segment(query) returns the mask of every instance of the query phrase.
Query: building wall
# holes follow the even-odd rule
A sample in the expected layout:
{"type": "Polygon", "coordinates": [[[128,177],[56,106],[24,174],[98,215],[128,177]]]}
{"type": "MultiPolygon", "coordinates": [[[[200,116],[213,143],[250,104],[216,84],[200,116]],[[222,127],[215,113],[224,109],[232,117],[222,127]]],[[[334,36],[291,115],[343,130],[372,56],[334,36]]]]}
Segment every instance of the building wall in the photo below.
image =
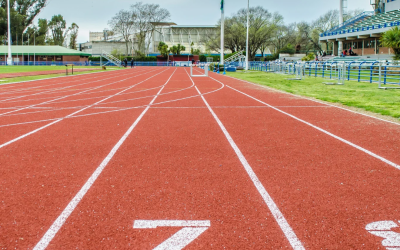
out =
{"type": "Polygon", "coordinates": [[[389,3],[389,0],[387,4],[386,2],[385,8],[385,12],[387,12],[400,9],[400,1],[398,0],[394,1],[390,1],[389,3]]]}
{"type": "Polygon", "coordinates": [[[379,42],[379,38],[371,38],[367,39],[361,39],[350,41],[344,41],[343,44],[343,49],[348,51],[350,47],[352,48],[353,52],[360,56],[375,55],[379,54],[382,55],[387,55],[392,54],[392,52],[389,48],[385,47],[382,47],[379,42]]]}
{"type": "MultiPolygon", "coordinates": [[[[102,54],[102,50],[103,51],[109,54],[115,49],[116,49],[120,50],[124,55],[126,52],[126,46],[124,42],[119,42],[99,41],[95,41],[93,42],[89,42],[81,44],[81,50],[82,52],[92,54],[92,56],[99,56],[102,54]]],[[[130,56],[132,52],[131,50],[131,46],[129,46],[128,56],[129,54],[130,56]]]]}
{"type": "Polygon", "coordinates": [[[180,53],[184,53],[182,54],[190,53],[191,49],[191,45],[193,42],[193,49],[200,49],[201,53],[206,51],[205,42],[208,36],[216,32],[216,27],[185,27],[163,26],[158,27],[153,35],[153,37],[150,48],[150,53],[159,53],[157,46],[158,47],[159,42],[164,42],[170,47],[179,44],[185,46],[186,50],[180,53]]]}

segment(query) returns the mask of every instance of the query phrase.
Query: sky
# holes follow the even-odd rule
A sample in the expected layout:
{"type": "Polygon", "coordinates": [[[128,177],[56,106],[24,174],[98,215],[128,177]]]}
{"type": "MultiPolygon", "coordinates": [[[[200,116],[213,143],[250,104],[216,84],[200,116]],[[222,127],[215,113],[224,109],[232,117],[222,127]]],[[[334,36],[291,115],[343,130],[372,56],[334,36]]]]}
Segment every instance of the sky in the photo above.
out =
{"type": "MultiPolygon", "coordinates": [[[[140,1],[128,0],[49,0],[48,4],[37,17],[49,19],[54,15],[59,14],[63,15],[69,26],[73,22],[78,24],[80,28],[78,38],[79,43],[88,41],[89,37],[89,31],[101,31],[105,28],[108,28],[107,22],[121,9],[128,9],[130,5],[140,1]]],[[[167,9],[171,12],[171,17],[169,21],[177,23],[179,25],[215,25],[221,16],[220,7],[220,0],[147,0],[143,3],[151,3],[158,4],[162,7],[167,9]]],[[[323,14],[330,10],[339,8],[339,0],[250,0],[250,7],[261,6],[271,12],[278,12],[284,17],[285,23],[290,23],[304,21],[310,22],[316,19],[323,14]]],[[[230,16],[237,12],[239,9],[247,7],[247,0],[225,0],[225,15],[230,16]]],[[[371,11],[370,0],[348,0],[348,10],[357,9],[362,9],[366,11],[371,11]]]]}

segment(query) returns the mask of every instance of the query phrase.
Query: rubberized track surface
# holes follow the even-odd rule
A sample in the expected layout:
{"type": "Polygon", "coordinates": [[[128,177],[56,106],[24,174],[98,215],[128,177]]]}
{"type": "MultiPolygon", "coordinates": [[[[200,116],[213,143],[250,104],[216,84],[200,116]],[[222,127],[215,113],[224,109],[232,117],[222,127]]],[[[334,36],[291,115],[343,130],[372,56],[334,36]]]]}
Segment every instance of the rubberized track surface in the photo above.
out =
{"type": "Polygon", "coordinates": [[[400,249],[400,195],[400,126],[395,124],[318,102],[279,92],[228,77],[211,73],[209,78],[191,78],[187,68],[138,67],[133,69],[0,86],[0,249],[279,249],[400,249]]]}

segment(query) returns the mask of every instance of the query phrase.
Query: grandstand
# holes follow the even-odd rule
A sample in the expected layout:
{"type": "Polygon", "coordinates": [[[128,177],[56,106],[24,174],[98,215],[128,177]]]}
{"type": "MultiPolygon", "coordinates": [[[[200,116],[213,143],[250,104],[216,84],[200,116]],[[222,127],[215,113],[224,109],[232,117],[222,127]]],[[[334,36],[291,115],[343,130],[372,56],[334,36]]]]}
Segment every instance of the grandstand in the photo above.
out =
{"type": "Polygon", "coordinates": [[[396,26],[400,26],[400,0],[376,0],[373,4],[375,11],[364,12],[359,15],[348,20],[341,25],[337,26],[332,29],[321,34],[319,39],[321,43],[333,42],[333,54],[337,56],[341,53],[338,50],[338,43],[343,41],[343,49],[347,50],[351,48],[357,55],[373,58],[389,58],[392,53],[389,48],[382,47],[379,41],[381,34],[396,26]]]}

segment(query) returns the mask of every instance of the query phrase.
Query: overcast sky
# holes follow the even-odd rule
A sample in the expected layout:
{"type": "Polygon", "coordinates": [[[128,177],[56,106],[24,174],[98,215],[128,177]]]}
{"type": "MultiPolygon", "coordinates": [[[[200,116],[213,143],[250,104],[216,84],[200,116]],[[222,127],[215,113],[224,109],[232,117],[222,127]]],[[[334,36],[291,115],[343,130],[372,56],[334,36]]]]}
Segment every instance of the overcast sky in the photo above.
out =
{"type": "MultiPolygon", "coordinates": [[[[77,23],[80,28],[78,39],[79,43],[88,41],[89,37],[89,31],[101,31],[107,27],[107,21],[121,9],[127,9],[136,1],[128,0],[49,0],[49,4],[43,9],[38,18],[45,18],[50,19],[53,15],[59,14],[63,15],[69,25],[73,22],[77,23]]],[[[169,10],[171,14],[171,21],[181,25],[212,25],[216,24],[220,17],[220,0],[146,0],[145,3],[155,3],[169,10]]],[[[250,6],[261,6],[272,12],[278,12],[284,17],[285,23],[290,23],[302,21],[313,21],[328,10],[339,8],[339,0],[324,0],[320,1],[310,0],[250,0],[250,6]]],[[[231,15],[239,10],[247,7],[247,0],[225,0],[225,15],[231,15]]],[[[373,10],[369,4],[371,0],[352,0],[348,2],[348,9],[354,9],[373,10]]]]}

